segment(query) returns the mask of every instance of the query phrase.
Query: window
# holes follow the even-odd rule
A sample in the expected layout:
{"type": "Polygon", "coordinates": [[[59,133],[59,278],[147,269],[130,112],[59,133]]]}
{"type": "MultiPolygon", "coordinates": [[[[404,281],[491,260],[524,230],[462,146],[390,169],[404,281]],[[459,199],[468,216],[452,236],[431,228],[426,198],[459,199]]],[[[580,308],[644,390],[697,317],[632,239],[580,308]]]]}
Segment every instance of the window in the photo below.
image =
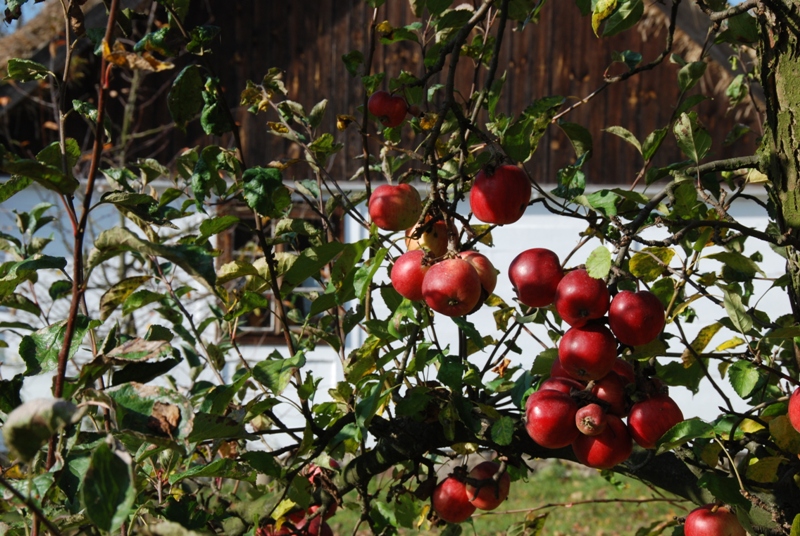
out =
{"type": "MultiPolygon", "coordinates": [[[[263,256],[255,230],[256,221],[250,208],[245,205],[229,205],[220,208],[219,215],[232,215],[239,218],[239,223],[219,235],[218,242],[221,254],[218,260],[220,265],[234,261],[254,262],[263,256]]],[[[277,309],[272,292],[268,291],[264,295],[270,304],[268,308],[258,309],[239,317],[236,338],[240,344],[255,345],[270,343],[282,343],[284,340],[282,324],[277,316],[277,309]]],[[[310,312],[314,295],[324,291],[323,286],[315,278],[309,278],[300,286],[295,288],[294,293],[283,301],[289,319],[290,329],[299,327],[310,312]]],[[[325,232],[321,216],[304,203],[296,203],[290,212],[288,219],[302,220],[304,228],[312,234],[317,234],[323,237],[325,232]]],[[[300,232],[295,233],[280,233],[291,239],[275,246],[275,252],[300,253],[313,245],[315,237],[300,232]]],[[[333,235],[336,240],[343,240],[343,228],[341,214],[337,213],[328,218],[333,226],[333,235]]],[[[265,234],[269,237],[276,235],[276,229],[280,224],[280,220],[269,220],[264,223],[265,234]]],[[[326,267],[320,274],[321,279],[326,279],[329,275],[326,267]]],[[[242,281],[229,283],[234,287],[242,281]]]]}

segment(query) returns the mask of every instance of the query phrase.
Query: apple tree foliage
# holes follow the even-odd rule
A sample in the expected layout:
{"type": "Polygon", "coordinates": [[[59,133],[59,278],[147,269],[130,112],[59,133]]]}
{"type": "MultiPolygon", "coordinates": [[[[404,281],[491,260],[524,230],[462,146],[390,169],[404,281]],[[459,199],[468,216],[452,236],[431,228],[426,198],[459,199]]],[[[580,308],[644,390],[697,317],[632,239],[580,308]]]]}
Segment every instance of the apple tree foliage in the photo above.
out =
{"type": "MultiPolygon", "coordinates": [[[[526,108],[507,115],[496,109],[504,90],[503,66],[495,60],[509,31],[537,31],[537,20],[553,3],[530,0],[409,0],[417,21],[401,28],[375,18],[382,4],[407,0],[365,0],[377,13],[369,28],[369,47],[344,53],[340,68],[363,87],[364,107],[330,111],[326,100],[307,110],[289,98],[277,68],[241,88],[241,104],[265,123],[270,132],[296,143],[302,156],[267,167],[248,167],[231,110],[205,57],[229,28],[184,25],[191,0],[156,0],[152,11],[164,23],[131,46],[129,12],[112,0],[105,30],[82,27],[78,0],[64,0],[69,45],[90,38],[102,60],[97,100],[68,102],[62,97],[74,71],[57,72],[28,58],[9,60],[6,78],[19,84],[35,82],[53,90],[53,119],[61,138],[35,155],[25,155],[24,143],[0,148],[0,201],[6,203],[34,184],[57,193],[69,223],[70,256],[52,255],[45,233],[56,211],[45,205],[17,215],[20,235],[0,235],[7,261],[0,266],[0,303],[32,320],[1,324],[21,336],[18,351],[26,366],[21,374],[0,380],[0,410],[13,467],[3,467],[0,523],[9,534],[174,533],[262,534],[297,508],[341,509],[344,496],[360,505],[362,529],[385,535],[434,521],[428,505],[440,462],[479,450],[495,452],[514,481],[525,478],[532,457],[574,459],[571,449],[544,450],[526,435],[522,419],[525,399],[548,373],[557,341],[566,329],[551,307],[531,310],[491,295],[483,306],[492,309],[501,337],[488,337],[467,317],[450,320],[398,295],[379,275],[402,251],[396,236],[371,226],[363,206],[370,191],[384,179],[426,183],[425,214],[438,214],[462,228],[456,246],[463,249],[491,240],[492,229],[457,211],[476,174],[488,164],[529,162],[547,128],[561,128],[574,144],[575,163],[561,170],[554,189],[532,180],[535,203],[565,218],[577,218],[601,245],[589,254],[586,269],[615,290],[649,287],[665,305],[669,330],[651,345],[624,349],[622,357],[673,388],[697,390],[705,377],[726,380],[751,409],[737,413],[730,404],[713,420],[688,419],[665,434],[655,451],[638,450],[615,470],[701,504],[717,501],[729,505],[752,534],[800,534],[800,435],[787,423],[787,400],[800,374],[800,203],[797,199],[800,145],[795,115],[800,109],[798,58],[800,6],[787,0],[750,0],[732,7],[719,0],[696,0],[713,25],[702,57],[690,62],[672,53],[676,16],[686,3],[669,0],[670,31],[660,57],[623,53],[624,73],[597,82],[604,88],[642,75],[663,61],[677,62],[681,97],[669,122],[640,140],[620,125],[607,128],[633,145],[643,158],[636,189],[587,191],[583,167],[592,154],[592,137],[584,126],[569,122],[569,111],[596,101],[537,95],[526,108]],[[175,75],[167,97],[176,128],[198,121],[205,133],[230,143],[188,149],[169,163],[146,159],[112,165],[102,154],[132,127],[112,123],[106,114],[109,75],[165,70],[173,56],[190,54],[196,60],[175,75]],[[738,75],[727,91],[736,105],[754,85],[764,89],[764,133],[758,153],[727,160],[710,159],[711,140],[729,133],[706,131],[693,110],[700,100],[685,94],[702,77],[715,41],[758,55],[758,69],[738,75]],[[254,215],[259,249],[256,262],[217,264],[213,237],[239,222],[235,216],[217,216],[212,207],[229,202],[245,203],[254,215]],[[304,327],[284,330],[284,346],[255,363],[240,359],[236,319],[272,304],[275,323],[304,327]],[[319,127],[325,114],[336,113],[339,130],[358,129],[365,143],[360,190],[344,189],[325,169],[343,146],[319,127]],[[762,311],[753,280],[763,274],[760,254],[748,253],[758,241],[787,258],[786,275],[770,282],[790,304],[792,314],[775,318],[762,311]],[[338,210],[366,229],[366,239],[350,244],[289,217],[292,201],[300,199],[320,217],[326,232],[338,210]],[[401,126],[385,128],[364,112],[369,95],[383,87],[403,96],[417,113],[401,126]],[[375,51],[401,41],[421,47],[423,64],[394,78],[370,67],[375,51]],[[324,398],[306,364],[323,344],[339,353],[343,376],[324,398]],[[766,189],[768,201],[759,203],[770,225],[758,230],[738,222],[729,212],[753,187],[766,189]],[[534,325],[546,326],[552,339],[530,369],[515,365],[516,342],[534,325]],[[307,318],[292,318],[286,307],[302,283],[313,276],[322,286],[307,318]],[[98,206],[113,207],[125,223],[87,237],[87,221],[98,206]],[[20,393],[26,378],[53,377],[52,398],[23,404],[20,393]],[[67,114],[80,114],[93,126],[91,143],[84,148],[62,128],[67,114]],[[473,63],[484,83],[471,89],[455,87],[458,63],[473,63]],[[673,137],[685,158],[658,168],[652,164],[666,138],[673,137]],[[177,366],[188,368],[192,381],[188,390],[162,380],[177,366]],[[311,246],[297,255],[275,250],[301,233],[311,246]],[[456,321],[460,341],[440,341],[435,328],[456,321]],[[69,303],[61,316],[41,306],[36,294],[69,303]],[[718,312],[712,318],[693,318],[694,302],[712,303],[718,312]],[[346,353],[345,338],[355,330],[366,332],[365,344],[346,353]],[[98,305],[88,300],[101,271],[107,276],[98,305]],[[734,336],[714,349],[708,343],[723,328],[734,336]],[[239,363],[227,382],[220,371],[226,360],[239,363]],[[146,310],[159,319],[145,327],[134,319],[146,310]],[[183,232],[176,223],[190,215],[200,224],[183,232]],[[190,305],[197,294],[207,299],[206,315],[190,305]],[[260,439],[280,436],[280,448],[266,450],[260,439]],[[173,185],[159,192],[148,185],[159,176],[173,185]],[[293,411],[304,425],[292,428],[281,419],[293,411]],[[288,165],[310,179],[285,181],[288,165]],[[685,336],[684,323],[702,324],[696,337],[685,336]],[[48,288],[40,289],[45,273],[61,274],[48,288]],[[266,233],[264,222],[278,219],[278,232],[266,233]]],[[[575,0],[599,40],[635,28],[645,9],[643,0],[575,0]]],[[[13,20],[26,0],[5,0],[6,19],[13,20]]],[[[519,533],[541,530],[525,521],[511,528],[519,533]]],[[[440,524],[447,534],[460,534],[461,526],[440,524]]],[[[680,525],[660,528],[680,535],[680,525]]]]}

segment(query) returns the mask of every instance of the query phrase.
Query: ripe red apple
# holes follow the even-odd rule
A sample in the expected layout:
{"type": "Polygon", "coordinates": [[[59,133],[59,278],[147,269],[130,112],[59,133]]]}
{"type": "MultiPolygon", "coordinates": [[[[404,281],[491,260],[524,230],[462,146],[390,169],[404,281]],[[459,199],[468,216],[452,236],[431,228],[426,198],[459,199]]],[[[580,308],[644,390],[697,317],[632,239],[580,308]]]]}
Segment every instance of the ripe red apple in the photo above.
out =
{"type": "Polygon", "coordinates": [[[616,358],[612,371],[618,374],[623,380],[625,385],[636,382],[636,377],[635,370],[632,364],[625,360],[620,358],[616,358]]]}
{"type": "Polygon", "coordinates": [[[661,437],[673,426],[684,420],[682,412],[676,402],[667,395],[657,395],[633,404],[628,420],[628,426],[630,434],[637,444],[647,449],[653,449],[661,437]]]}
{"type": "Polygon", "coordinates": [[[473,213],[478,220],[488,223],[501,225],[513,223],[519,220],[525,212],[531,197],[531,185],[525,173],[515,165],[502,165],[492,169],[484,169],[477,174],[470,192],[470,206],[473,213]]]}
{"type": "Polygon", "coordinates": [[[485,291],[488,297],[494,290],[496,286],[498,272],[489,259],[485,256],[477,251],[470,250],[458,253],[460,257],[472,265],[478,273],[482,287],[485,291]]]}
{"type": "Polygon", "coordinates": [[[617,346],[616,340],[610,330],[600,324],[591,323],[580,327],[573,327],[566,332],[559,343],[558,351],[561,367],[571,376],[582,381],[596,380],[602,378],[612,370],[616,358],[617,346]]]}
{"type": "Polygon", "coordinates": [[[602,378],[596,381],[592,389],[592,393],[599,399],[610,405],[608,412],[622,418],[626,417],[629,413],[629,405],[625,387],[628,381],[612,370],[602,378]]]}
{"type": "Polygon", "coordinates": [[[422,204],[418,191],[413,187],[407,184],[390,185],[385,183],[374,189],[369,200],[369,213],[372,220],[380,229],[391,231],[398,231],[408,229],[416,223],[422,212],[422,204]]]}
{"type": "Polygon", "coordinates": [[[580,434],[572,444],[573,451],[579,462],[590,467],[600,469],[608,469],[628,459],[632,451],[632,443],[630,435],[623,421],[614,415],[606,414],[607,426],[599,435],[591,436],[580,434]]]}
{"type": "Polygon", "coordinates": [[[746,532],[735,515],[727,507],[711,504],[707,504],[696,509],[689,513],[685,520],[684,531],[685,536],[746,536],[746,532]]]}
{"type": "Polygon", "coordinates": [[[305,518],[296,524],[297,533],[299,534],[311,536],[333,536],[333,531],[327,522],[321,516],[317,516],[310,519],[305,518]]]}
{"type": "Polygon", "coordinates": [[[554,390],[569,394],[574,390],[581,391],[586,387],[582,382],[569,377],[563,377],[558,376],[554,377],[551,377],[541,383],[538,390],[554,390]]]}
{"type": "Polygon", "coordinates": [[[551,366],[550,373],[550,378],[555,378],[559,377],[575,379],[564,370],[560,361],[557,357],[551,366]]]}
{"type": "Polygon", "coordinates": [[[510,264],[508,272],[509,278],[520,302],[530,307],[545,307],[552,303],[559,283],[563,277],[563,272],[557,255],[548,249],[540,248],[534,248],[522,252],[510,264]]]}
{"type": "Polygon", "coordinates": [[[465,483],[450,475],[433,490],[432,499],[433,508],[442,519],[451,523],[459,523],[464,521],[470,517],[476,509],[475,505],[469,501],[465,483]]]}
{"type": "Polygon", "coordinates": [[[594,436],[598,435],[604,431],[607,425],[606,413],[600,405],[595,403],[591,403],[578,409],[576,416],[576,425],[578,429],[583,435],[594,436]]]}
{"type": "MultiPolygon", "coordinates": [[[[418,227],[416,225],[406,231],[406,238],[405,240],[407,251],[422,249],[430,252],[433,257],[441,257],[447,252],[448,244],[448,232],[446,223],[442,220],[438,220],[431,224],[429,224],[429,228],[423,232],[418,239],[411,238],[414,234],[418,227]]],[[[451,230],[453,234],[457,233],[455,226],[451,224],[451,230]]]]}
{"type": "Polygon", "coordinates": [[[800,433],[800,388],[796,388],[790,397],[788,407],[788,415],[790,422],[795,429],[800,433]]]}
{"type": "MultiPolygon", "coordinates": [[[[466,486],[467,495],[474,506],[479,509],[488,511],[496,508],[508,497],[510,486],[510,475],[505,471],[496,482],[485,484],[479,489],[475,486],[468,483],[466,486]]],[[[487,480],[492,478],[498,471],[500,467],[497,463],[490,461],[486,461],[479,464],[472,469],[468,476],[473,479],[478,480],[487,480]]]]}
{"type": "Polygon", "coordinates": [[[575,425],[575,418],[578,408],[577,404],[572,397],[557,390],[540,390],[530,395],[526,404],[526,430],[531,438],[538,444],[544,447],[553,449],[565,447],[573,442],[581,434],[575,425]]]}
{"type": "Polygon", "coordinates": [[[404,98],[397,96],[393,96],[385,91],[381,90],[374,93],[370,96],[367,105],[369,112],[380,120],[383,125],[387,127],[394,127],[400,125],[405,118],[408,110],[408,105],[404,98]]]}
{"type": "Polygon", "coordinates": [[[400,295],[410,300],[418,301],[423,299],[422,288],[423,281],[426,274],[430,267],[423,262],[424,252],[421,250],[413,250],[405,253],[396,260],[391,270],[390,278],[393,286],[400,295]]]}
{"type": "Polygon", "coordinates": [[[423,280],[422,291],[424,299],[428,306],[435,311],[451,317],[463,316],[469,313],[478,303],[481,293],[481,283],[479,275],[471,264],[459,258],[444,260],[430,267],[423,280]]]}
{"type": "Polygon", "coordinates": [[[652,292],[646,291],[635,292],[627,291],[622,291],[613,298],[608,312],[609,324],[616,337],[624,344],[631,346],[635,346],[647,344],[657,338],[663,329],[665,322],[665,310],[660,300],[652,292]]]}
{"type": "Polygon", "coordinates": [[[589,320],[601,318],[608,310],[610,297],[607,286],[603,280],[593,278],[583,269],[579,269],[566,273],[558,285],[554,299],[555,307],[561,318],[571,326],[576,327],[584,326],[589,320]]]}

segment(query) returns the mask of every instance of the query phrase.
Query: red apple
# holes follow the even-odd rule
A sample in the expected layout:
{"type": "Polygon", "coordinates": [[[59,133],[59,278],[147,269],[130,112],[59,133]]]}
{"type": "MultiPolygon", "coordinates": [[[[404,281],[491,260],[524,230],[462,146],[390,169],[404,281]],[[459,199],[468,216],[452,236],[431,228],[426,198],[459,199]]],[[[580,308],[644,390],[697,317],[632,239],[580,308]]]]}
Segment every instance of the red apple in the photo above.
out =
{"type": "Polygon", "coordinates": [[[466,315],[477,305],[481,294],[481,282],[478,273],[471,264],[459,258],[455,258],[442,261],[430,267],[423,280],[422,291],[424,299],[428,306],[435,311],[448,316],[454,317],[466,315]]]}
{"type": "Polygon", "coordinates": [[[580,463],[596,469],[609,469],[628,459],[632,451],[632,441],[624,422],[615,415],[606,414],[607,426],[599,435],[591,436],[580,434],[578,438],[571,444],[576,457],[580,463]]]}
{"type": "Polygon", "coordinates": [[[671,428],[684,420],[682,412],[676,402],[667,395],[657,395],[633,404],[628,420],[628,426],[630,434],[637,444],[647,449],[653,449],[661,437],[671,428]]]}
{"type": "Polygon", "coordinates": [[[625,360],[621,358],[617,358],[613,367],[612,371],[618,374],[624,381],[625,385],[636,382],[636,377],[635,370],[632,364],[625,360]]]}
{"type": "Polygon", "coordinates": [[[459,523],[464,521],[470,517],[476,509],[475,505],[469,501],[465,483],[450,475],[435,488],[432,497],[433,508],[437,513],[439,517],[448,522],[453,523],[459,523]]]}
{"type": "Polygon", "coordinates": [[[544,307],[553,303],[557,287],[563,276],[563,272],[557,255],[548,249],[540,248],[534,248],[522,252],[510,264],[508,272],[509,278],[520,302],[530,307],[544,307]]]}
{"type": "MultiPolygon", "coordinates": [[[[468,483],[466,486],[467,495],[474,506],[479,509],[487,511],[496,509],[508,496],[510,487],[510,475],[505,471],[496,482],[486,483],[480,489],[468,483]]],[[[478,481],[491,479],[498,471],[500,467],[497,463],[490,461],[486,461],[479,464],[472,469],[468,476],[478,481]]]]}
{"type": "Polygon", "coordinates": [[[582,326],[590,320],[603,317],[608,310],[610,297],[607,286],[603,280],[593,278],[582,268],[566,273],[557,286],[554,302],[556,309],[561,318],[571,326],[576,327],[582,326]]]}
{"type": "Polygon", "coordinates": [[[796,388],[790,397],[788,407],[788,415],[790,422],[795,429],[800,433],[800,388],[796,388]]]}
{"type": "Polygon", "coordinates": [[[594,436],[598,435],[604,431],[607,425],[606,413],[600,405],[595,403],[590,403],[583,407],[579,408],[576,414],[576,425],[578,429],[583,435],[594,436]]]}
{"type": "Polygon", "coordinates": [[[519,220],[525,212],[531,197],[531,185],[526,175],[519,167],[511,165],[502,165],[492,169],[487,168],[477,174],[470,192],[470,206],[473,213],[478,220],[488,223],[501,225],[513,223],[519,220]]]}
{"type": "Polygon", "coordinates": [[[369,200],[369,213],[372,220],[380,229],[391,231],[398,231],[408,229],[416,223],[422,212],[422,204],[418,191],[413,187],[407,184],[390,185],[384,183],[373,190],[369,200]]]}
{"type": "Polygon", "coordinates": [[[685,536],[746,536],[746,532],[735,515],[728,508],[712,504],[707,504],[696,509],[689,513],[685,520],[684,531],[685,536]]]}
{"type": "Polygon", "coordinates": [[[577,404],[571,396],[555,390],[539,390],[529,396],[526,405],[526,431],[535,442],[543,447],[553,449],[567,447],[581,434],[575,425],[575,418],[578,408],[577,404]]]}
{"type": "Polygon", "coordinates": [[[580,391],[584,390],[586,386],[581,382],[569,377],[561,377],[557,376],[555,377],[551,377],[541,383],[538,390],[554,390],[562,392],[570,395],[573,390],[580,391]]]}
{"type": "Polygon", "coordinates": [[[297,533],[299,534],[311,536],[333,536],[333,531],[327,522],[321,516],[317,516],[310,519],[309,518],[305,518],[296,524],[297,533]]]}
{"type": "Polygon", "coordinates": [[[459,253],[460,257],[472,265],[478,273],[483,289],[486,291],[487,297],[493,292],[496,286],[498,272],[487,257],[476,251],[469,250],[459,253]]]}
{"type": "Polygon", "coordinates": [[[405,118],[408,110],[407,102],[401,96],[392,96],[387,92],[382,90],[374,93],[370,96],[367,105],[369,112],[380,120],[383,125],[387,127],[394,127],[400,125],[405,118]]]}
{"type": "Polygon", "coordinates": [[[423,260],[425,253],[421,250],[415,250],[404,253],[396,260],[391,270],[390,278],[393,286],[400,295],[410,300],[418,301],[423,299],[422,286],[425,275],[430,268],[423,260]]]}
{"type": "Polygon", "coordinates": [[[600,324],[593,323],[578,327],[573,327],[566,332],[559,343],[558,352],[561,366],[570,376],[583,381],[598,380],[610,372],[613,367],[616,358],[617,346],[616,340],[610,330],[600,324]]]}
{"type": "Polygon", "coordinates": [[[648,291],[633,292],[629,291],[622,291],[613,298],[608,312],[609,324],[616,337],[624,344],[631,346],[635,346],[647,344],[657,338],[663,329],[665,322],[665,310],[660,300],[652,293],[648,291]]]}
{"type": "MultiPolygon", "coordinates": [[[[428,225],[428,229],[423,232],[418,239],[411,238],[419,227],[415,226],[406,231],[406,238],[405,240],[407,251],[422,249],[428,251],[434,257],[441,257],[447,252],[448,244],[448,232],[446,223],[442,220],[438,220],[429,225],[426,220],[424,225],[428,225]]],[[[458,234],[455,226],[451,224],[451,230],[453,234],[458,234]]]]}
{"type": "Polygon", "coordinates": [[[596,381],[592,389],[592,393],[599,399],[609,404],[608,412],[622,418],[626,417],[629,413],[629,406],[628,399],[625,387],[628,381],[612,370],[602,378],[596,381]]]}

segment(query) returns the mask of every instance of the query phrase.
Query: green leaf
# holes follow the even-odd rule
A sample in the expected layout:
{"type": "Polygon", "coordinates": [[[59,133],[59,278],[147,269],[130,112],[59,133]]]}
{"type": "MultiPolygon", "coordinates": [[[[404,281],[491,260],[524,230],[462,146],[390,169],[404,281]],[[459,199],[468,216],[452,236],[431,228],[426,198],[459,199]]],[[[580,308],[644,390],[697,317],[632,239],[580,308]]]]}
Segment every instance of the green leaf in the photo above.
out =
{"type": "Polygon", "coordinates": [[[360,66],[364,63],[364,58],[362,52],[358,50],[355,50],[343,55],[342,59],[349,74],[354,77],[358,75],[358,70],[360,66]]]}
{"type": "Polygon", "coordinates": [[[159,244],[147,241],[124,228],[118,227],[102,232],[95,242],[95,248],[90,254],[87,264],[89,272],[105,261],[125,252],[136,252],[146,257],[151,256],[163,258],[177,265],[199,281],[213,292],[216,278],[213,257],[203,248],[193,245],[186,245],[182,244],[173,246],[159,244]]]}
{"type": "MultiPolygon", "coordinates": [[[[36,159],[41,163],[58,168],[62,168],[62,156],[59,142],[53,142],[42,150],[36,155],[36,159]]],[[[81,155],[81,150],[76,140],[72,138],[66,138],[65,143],[66,166],[70,171],[77,163],[81,155]]]]}
{"type": "Polygon", "coordinates": [[[636,252],[630,260],[629,267],[631,274],[646,282],[651,282],[656,280],[665,270],[664,266],[668,266],[675,253],[672,249],[664,247],[648,247],[639,252],[636,252]]]}
{"type": "Polygon", "coordinates": [[[612,261],[611,253],[606,246],[602,245],[591,252],[586,262],[586,268],[587,272],[592,278],[599,279],[605,279],[611,269],[612,261]]]}
{"type": "Polygon", "coordinates": [[[220,91],[217,86],[218,82],[213,79],[207,79],[202,96],[205,103],[201,112],[200,122],[203,129],[206,134],[220,136],[232,130],[236,126],[232,123],[230,114],[225,101],[220,91]]]}
{"type": "Polygon", "coordinates": [[[714,438],[714,427],[696,417],[678,423],[665,433],[658,441],[656,455],[660,454],[673,449],[695,439],[702,438],[714,438]]]}
{"type": "Polygon", "coordinates": [[[188,436],[187,440],[191,442],[199,442],[211,439],[236,440],[248,437],[244,424],[229,416],[199,412],[194,415],[194,423],[192,433],[188,436]]]}
{"type": "Polygon", "coordinates": [[[99,528],[108,532],[116,531],[126,522],[135,502],[136,496],[135,481],[131,457],[127,453],[113,449],[105,440],[93,451],[88,469],[83,480],[81,488],[81,500],[86,510],[87,517],[99,528]]]}
{"type": "Polygon", "coordinates": [[[700,125],[695,112],[691,112],[682,114],[679,120],[675,123],[673,131],[680,149],[691,159],[698,164],[707,154],[711,147],[711,138],[707,131],[700,125]]]}
{"type": "Polygon", "coordinates": [[[558,124],[570,140],[578,158],[587,153],[591,153],[593,146],[593,142],[591,134],[586,128],[579,124],[567,122],[559,120],[558,124]]]}
{"type": "Polygon", "coordinates": [[[244,184],[243,191],[245,200],[250,208],[256,211],[261,216],[276,218],[281,217],[286,214],[292,203],[290,191],[283,185],[280,170],[273,168],[254,167],[247,170],[243,175],[242,179],[244,184]]]}
{"type": "Polygon", "coordinates": [[[15,58],[8,59],[6,80],[10,79],[20,82],[27,82],[35,80],[41,80],[52,74],[44,65],[31,60],[15,58]]]}
{"type": "Polygon", "coordinates": [[[702,61],[688,63],[681,68],[678,73],[678,81],[681,91],[686,91],[691,88],[701,79],[705,72],[707,67],[707,63],[702,61]]]}
{"type": "Polygon", "coordinates": [[[660,147],[667,134],[667,128],[660,129],[657,129],[648,135],[643,144],[641,150],[643,157],[646,161],[651,159],[655,153],[660,147]]]}
{"type": "Polygon", "coordinates": [[[256,476],[250,468],[231,459],[227,458],[218,458],[210,463],[194,465],[186,471],[170,475],[169,480],[170,484],[175,484],[187,478],[195,478],[210,477],[221,478],[245,481],[254,481],[256,476]]]}
{"type": "Polygon", "coordinates": [[[0,380],[0,411],[7,414],[11,413],[12,411],[23,403],[20,395],[24,380],[24,374],[17,374],[10,380],[0,380]]]}
{"type": "Polygon", "coordinates": [[[205,220],[200,224],[199,228],[201,235],[197,242],[205,243],[209,237],[216,235],[236,225],[240,221],[238,217],[231,215],[224,215],[215,217],[205,220]]]}
{"type": "Polygon", "coordinates": [[[635,147],[640,154],[643,154],[643,150],[641,145],[637,138],[628,130],[620,126],[612,126],[603,130],[615,135],[623,139],[635,147]]]}
{"type": "Polygon", "coordinates": [[[13,174],[8,180],[3,181],[0,185],[0,203],[3,203],[17,193],[27,188],[33,181],[32,179],[13,174]]]}
{"type": "Polygon", "coordinates": [[[589,207],[601,213],[607,217],[612,217],[617,215],[617,206],[620,196],[613,192],[608,190],[600,190],[587,195],[577,196],[574,201],[589,207]]]}
{"type": "Polygon", "coordinates": [[[388,252],[388,248],[380,248],[372,258],[357,269],[354,280],[354,284],[356,296],[359,300],[363,300],[375,275],[382,264],[388,252]]]}
{"type": "Polygon", "coordinates": [[[444,12],[444,10],[451,6],[453,0],[426,0],[426,5],[431,14],[437,16],[444,12]]]}
{"type": "Polygon", "coordinates": [[[131,294],[142,285],[151,279],[151,276],[138,276],[122,280],[104,293],[100,300],[100,317],[102,321],[105,321],[117,307],[126,301],[131,294]]]}
{"type": "MultiPolygon", "coordinates": [[[[25,335],[20,341],[19,350],[20,357],[25,361],[27,369],[24,375],[28,376],[54,370],[58,363],[58,355],[62,347],[66,330],[67,320],[63,320],[50,326],[41,329],[29,335],[25,335]]],[[[84,337],[88,331],[100,325],[98,321],[79,315],[76,320],[75,330],[72,343],[67,358],[72,358],[80,347],[84,337]]]]}
{"type": "Polygon", "coordinates": [[[630,51],[632,50],[626,50],[622,52],[612,51],[612,61],[617,62],[623,63],[631,70],[635,69],[641,62],[643,58],[641,53],[630,51]]]}
{"type": "Polygon", "coordinates": [[[728,368],[729,381],[739,396],[746,399],[753,391],[756,387],[760,378],[759,369],[753,364],[748,361],[743,360],[738,361],[728,368]]]}
{"type": "Polygon", "coordinates": [[[164,387],[145,385],[132,382],[113,387],[105,391],[113,401],[117,425],[123,430],[127,429],[150,436],[186,439],[193,429],[194,412],[190,401],[176,391],[164,387]]]}
{"type": "Polygon", "coordinates": [[[316,128],[320,126],[325,115],[327,109],[328,99],[324,99],[317,103],[312,109],[309,115],[309,123],[312,128],[316,128]]]}
{"type": "Polygon", "coordinates": [[[603,37],[610,37],[626,30],[630,28],[640,20],[644,13],[644,4],[643,0],[626,0],[621,2],[614,13],[605,20],[605,26],[603,32],[603,37]]]}
{"type": "MultiPolygon", "coordinates": [[[[183,21],[188,13],[189,10],[190,0],[156,0],[161,4],[169,8],[177,15],[179,20],[183,21]]],[[[169,14],[172,16],[172,13],[169,14]]]]}
{"type": "Polygon", "coordinates": [[[708,258],[713,259],[742,274],[747,279],[752,279],[758,272],[766,277],[764,272],[755,261],[739,253],[725,251],[706,256],[708,258]]]}
{"type": "Polygon", "coordinates": [[[753,319],[745,310],[741,296],[726,289],[723,289],[724,295],[724,303],[725,309],[734,326],[740,333],[745,334],[751,330],[753,326],[753,319]]]}
{"type": "Polygon", "coordinates": [[[187,51],[194,54],[202,55],[206,52],[208,44],[220,33],[221,28],[211,25],[203,25],[192,28],[190,35],[191,39],[186,46],[187,51]]]}
{"type": "Polygon", "coordinates": [[[15,458],[19,458],[26,462],[34,458],[38,451],[49,439],[53,435],[58,433],[66,427],[79,421],[85,412],[70,402],[60,399],[53,399],[39,398],[27,402],[17,407],[8,415],[2,428],[3,438],[11,453],[15,458]]]}
{"type": "Polygon", "coordinates": [[[36,160],[24,159],[3,159],[0,163],[0,170],[4,171],[14,176],[20,176],[37,182],[48,189],[64,195],[72,195],[79,186],[78,180],[73,177],[64,174],[60,166],[56,167],[51,165],[44,164],[36,160]]]}
{"type": "MultiPolygon", "coordinates": [[[[73,109],[79,114],[84,117],[96,126],[97,125],[98,113],[97,107],[90,103],[76,99],[72,101],[73,109]]],[[[111,121],[107,114],[104,118],[104,129],[106,137],[110,139],[112,127],[111,121]]]]}
{"type": "Polygon", "coordinates": [[[168,94],[168,107],[173,120],[180,129],[185,131],[187,124],[202,112],[204,106],[203,93],[204,85],[200,67],[196,65],[189,65],[180,72],[168,94]]]}
{"type": "Polygon", "coordinates": [[[511,444],[513,440],[514,428],[514,420],[510,417],[504,416],[497,420],[492,427],[491,432],[492,441],[499,445],[505,446],[511,444]]]}
{"type": "Polygon", "coordinates": [[[306,359],[303,351],[299,352],[292,357],[287,359],[282,359],[277,351],[271,354],[270,358],[260,362],[253,367],[253,378],[271,391],[274,395],[280,395],[288,385],[295,371],[299,368],[305,365],[306,359]]]}
{"type": "Polygon", "coordinates": [[[319,278],[320,270],[335,257],[345,249],[346,245],[339,242],[329,242],[318,246],[305,249],[296,259],[289,270],[283,275],[283,282],[281,286],[281,294],[286,297],[290,291],[310,278],[319,278]]]}
{"type": "Polygon", "coordinates": [[[725,477],[712,472],[704,472],[698,480],[697,483],[699,487],[707,489],[715,498],[727,504],[737,506],[749,511],[751,504],[747,499],[743,497],[739,491],[739,486],[735,478],[725,477]]]}

